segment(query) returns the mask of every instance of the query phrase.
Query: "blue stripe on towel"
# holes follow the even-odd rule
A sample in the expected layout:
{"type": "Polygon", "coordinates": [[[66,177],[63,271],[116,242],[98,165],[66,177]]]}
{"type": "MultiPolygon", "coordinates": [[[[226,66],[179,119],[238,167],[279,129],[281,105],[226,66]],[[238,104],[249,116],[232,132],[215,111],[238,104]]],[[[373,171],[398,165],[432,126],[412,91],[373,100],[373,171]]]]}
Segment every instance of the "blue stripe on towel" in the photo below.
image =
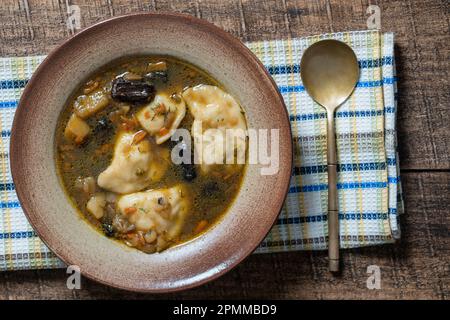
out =
{"type": "MultiPolygon", "coordinates": [[[[384,84],[393,84],[396,80],[395,76],[391,78],[383,78],[382,80],[370,81],[364,81],[358,82],[356,86],[359,87],[380,87],[384,84]]],[[[305,90],[304,86],[300,85],[296,85],[298,86],[279,86],[280,93],[304,92],[305,90]]]]}
{"type": "MultiPolygon", "coordinates": [[[[382,110],[364,110],[338,111],[335,116],[336,118],[359,117],[384,116],[385,113],[395,113],[395,108],[391,107],[387,107],[382,110]]],[[[290,115],[290,121],[304,121],[309,120],[326,119],[328,115],[324,112],[320,112],[322,113],[300,114],[295,115],[290,115]]]]}
{"type": "MultiPolygon", "coordinates": [[[[364,189],[371,188],[387,188],[387,182],[346,182],[344,183],[338,183],[337,186],[338,189],[353,189],[360,188],[364,189]]],[[[329,188],[326,184],[319,184],[317,185],[295,186],[289,188],[289,193],[310,192],[314,192],[326,190],[329,188]]]]}
{"type": "Polygon", "coordinates": [[[12,80],[1,80],[0,83],[0,89],[12,89],[23,88],[28,82],[28,80],[27,79],[23,80],[14,79],[12,80]]]}
{"type": "MultiPolygon", "coordinates": [[[[358,62],[360,69],[373,68],[379,67],[383,65],[393,65],[393,56],[387,56],[378,59],[374,59],[360,60],[358,62]]],[[[266,68],[270,74],[274,75],[283,74],[300,73],[300,64],[290,64],[288,65],[266,66],[266,68]]]]}
{"type": "Polygon", "coordinates": [[[33,231],[19,231],[15,232],[11,232],[7,233],[8,232],[2,233],[0,233],[0,239],[10,239],[28,238],[37,237],[37,234],[33,231]]]}
{"type": "MultiPolygon", "coordinates": [[[[388,219],[388,213],[383,213],[378,212],[378,213],[339,213],[339,219],[342,220],[384,220],[388,219]]],[[[327,214],[321,214],[323,215],[305,216],[289,218],[279,218],[276,223],[277,225],[288,224],[299,224],[306,223],[327,221],[327,214]]]]}
{"type": "MultiPolygon", "coordinates": [[[[351,171],[362,171],[379,170],[383,170],[387,167],[385,162],[373,162],[371,163],[355,163],[339,164],[337,168],[338,172],[351,171]]],[[[321,173],[327,172],[327,165],[317,165],[315,166],[310,166],[294,167],[294,175],[303,175],[321,173]]]]}
{"type": "Polygon", "coordinates": [[[16,108],[18,104],[18,101],[0,101],[0,108],[16,108]]]}
{"type": "Polygon", "coordinates": [[[13,183],[0,183],[0,191],[11,191],[15,189],[15,187],[13,183]]]}
{"type": "Polygon", "coordinates": [[[400,177],[388,177],[388,183],[395,184],[399,183],[400,179],[400,177]]]}
{"type": "Polygon", "coordinates": [[[0,202],[0,209],[13,208],[20,208],[20,203],[17,201],[12,201],[10,202],[0,202]]]}

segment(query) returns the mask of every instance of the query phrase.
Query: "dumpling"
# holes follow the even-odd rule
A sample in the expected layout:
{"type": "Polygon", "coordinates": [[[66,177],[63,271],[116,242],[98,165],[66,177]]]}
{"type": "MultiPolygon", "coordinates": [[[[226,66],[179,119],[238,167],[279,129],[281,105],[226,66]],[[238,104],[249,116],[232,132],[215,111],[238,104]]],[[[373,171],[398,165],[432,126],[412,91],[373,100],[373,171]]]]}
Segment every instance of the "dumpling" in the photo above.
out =
{"type": "MultiPolygon", "coordinates": [[[[211,164],[228,163],[225,156],[232,154],[234,162],[236,159],[235,154],[240,155],[245,159],[245,155],[247,128],[243,110],[238,103],[233,97],[216,86],[206,85],[200,85],[186,89],[183,93],[182,96],[195,119],[191,129],[195,144],[196,150],[196,163],[201,163],[201,169],[204,174],[211,169],[211,164]],[[235,142],[234,144],[228,143],[232,138],[235,142]],[[227,132],[226,132],[227,129],[234,129],[227,132]]],[[[226,166],[227,169],[234,168],[237,166],[226,166]]]]}
{"type": "Polygon", "coordinates": [[[190,111],[196,120],[200,120],[210,128],[237,128],[246,129],[246,124],[242,108],[233,97],[216,86],[206,85],[200,85],[188,88],[183,92],[182,96],[187,104],[190,111]]]}
{"type": "Polygon", "coordinates": [[[143,131],[134,132],[121,131],[117,135],[112,162],[98,177],[97,183],[101,188],[117,193],[124,194],[139,191],[148,187],[150,183],[160,180],[165,173],[168,167],[170,154],[169,150],[163,149],[152,143],[147,139],[136,139],[139,135],[142,136],[143,131]]]}
{"type": "Polygon", "coordinates": [[[179,184],[170,188],[144,191],[120,196],[117,203],[117,207],[121,214],[127,218],[129,222],[135,225],[137,231],[147,232],[154,231],[158,237],[163,236],[165,241],[170,241],[180,235],[190,206],[186,190],[183,185],[179,184]]]}
{"type": "Polygon", "coordinates": [[[152,102],[137,113],[137,118],[142,127],[151,135],[155,137],[156,144],[160,144],[168,140],[173,134],[183,119],[186,113],[186,108],[185,103],[181,97],[177,95],[170,97],[165,94],[158,94],[152,102]]]}

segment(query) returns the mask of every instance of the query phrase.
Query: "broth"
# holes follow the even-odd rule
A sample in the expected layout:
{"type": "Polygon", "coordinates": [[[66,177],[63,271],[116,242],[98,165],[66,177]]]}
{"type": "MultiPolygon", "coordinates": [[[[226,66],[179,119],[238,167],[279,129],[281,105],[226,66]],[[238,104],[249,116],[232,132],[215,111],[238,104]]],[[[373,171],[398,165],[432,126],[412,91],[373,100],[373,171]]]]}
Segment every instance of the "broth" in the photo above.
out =
{"type": "MultiPolygon", "coordinates": [[[[202,233],[215,223],[227,210],[239,192],[246,165],[214,165],[205,169],[201,165],[175,164],[167,156],[179,142],[169,140],[156,144],[157,137],[168,131],[167,124],[154,136],[145,130],[138,120],[141,111],[141,119],[148,118],[149,123],[161,115],[155,110],[152,118],[142,111],[157,98],[148,98],[144,103],[141,95],[164,94],[171,97],[177,103],[184,98],[185,88],[194,88],[200,85],[222,89],[220,84],[203,71],[183,61],[168,56],[147,56],[143,57],[129,57],[110,63],[88,78],[86,82],[78,88],[68,102],[58,121],[56,133],[56,155],[57,169],[66,192],[82,216],[107,236],[124,242],[128,245],[148,253],[152,253],[186,241],[202,233]],[[99,177],[114,161],[115,153],[122,138],[128,132],[133,134],[133,143],[139,140],[137,148],[144,147],[162,156],[153,164],[157,167],[164,166],[163,174],[150,182],[144,181],[145,187],[137,187],[131,192],[120,193],[99,186],[99,177]],[[153,223],[169,212],[169,217],[178,205],[173,199],[178,196],[161,196],[151,191],[165,190],[179,186],[179,193],[186,205],[183,219],[164,224],[180,224],[175,231],[139,226],[144,218],[153,223]],[[143,207],[131,206],[121,211],[119,203],[128,201],[130,195],[147,199],[143,207]],[[119,78],[134,85],[126,89],[124,95],[130,95],[123,98],[119,78]],[[148,220],[147,216],[158,214],[152,208],[162,209],[160,216],[148,220]],[[151,196],[155,198],[156,204],[149,204],[151,196]]],[[[191,107],[187,104],[185,114],[177,127],[191,131],[194,121],[191,107]]],[[[178,112],[161,103],[157,107],[162,106],[169,110],[164,116],[164,124],[169,116],[178,112]]],[[[114,183],[115,188],[122,188],[130,183],[114,183]]],[[[142,174],[139,167],[135,175],[142,174]]],[[[124,163],[131,166],[129,161],[124,163]]]]}

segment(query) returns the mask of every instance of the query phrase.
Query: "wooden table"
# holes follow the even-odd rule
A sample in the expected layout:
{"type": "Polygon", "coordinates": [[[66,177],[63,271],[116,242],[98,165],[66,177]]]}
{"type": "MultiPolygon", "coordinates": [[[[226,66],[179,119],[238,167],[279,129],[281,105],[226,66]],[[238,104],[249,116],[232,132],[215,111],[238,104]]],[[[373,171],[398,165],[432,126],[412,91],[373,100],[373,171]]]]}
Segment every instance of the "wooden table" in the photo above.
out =
{"type": "Polygon", "coordinates": [[[367,11],[369,4],[377,4],[381,10],[382,31],[395,31],[399,90],[398,123],[401,169],[406,209],[402,219],[402,240],[396,245],[349,250],[342,253],[345,266],[342,276],[334,277],[327,272],[326,252],[296,252],[275,254],[253,255],[235,269],[216,281],[198,288],[175,294],[161,295],[145,295],[129,293],[104,286],[83,278],[81,290],[67,290],[65,270],[22,271],[0,273],[0,299],[24,299],[166,298],[256,298],[319,299],[330,298],[371,299],[375,298],[404,299],[421,298],[450,299],[450,277],[449,273],[450,253],[450,156],[450,92],[448,83],[450,67],[450,38],[449,34],[450,6],[447,0],[394,1],[282,0],[190,0],[150,0],[146,1],[104,0],[87,1],[47,0],[2,0],[0,6],[0,56],[16,56],[46,54],[70,35],[66,25],[68,5],[79,5],[81,12],[81,26],[85,27],[109,17],[133,12],[152,11],[173,11],[187,13],[210,21],[245,41],[304,36],[328,32],[366,29],[367,11]],[[369,290],[366,286],[368,265],[378,265],[381,269],[381,290],[369,290]]]}

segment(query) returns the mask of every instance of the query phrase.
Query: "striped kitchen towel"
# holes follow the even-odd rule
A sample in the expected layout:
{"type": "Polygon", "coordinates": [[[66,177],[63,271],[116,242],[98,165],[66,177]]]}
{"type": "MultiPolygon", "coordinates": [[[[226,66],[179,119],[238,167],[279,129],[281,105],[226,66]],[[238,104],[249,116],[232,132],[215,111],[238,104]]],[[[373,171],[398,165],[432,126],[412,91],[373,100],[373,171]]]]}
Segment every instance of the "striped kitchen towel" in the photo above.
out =
{"type": "MultiPolygon", "coordinates": [[[[299,64],[303,51],[314,42],[326,38],[338,39],[347,43],[353,48],[358,58],[360,67],[360,78],[354,93],[336,112],[339,208],[341,247],[348,248],[390,243],[401,236],[397,218],[403,210],[399,174],[395,120],[396,116],[396,84],[393,50],[393,33],[382,34],[377,31],[358,31],[332,34],[303,38],[246,43],[264,64],[278,85],[290,114],[294,145],[294,169],[288,196],[278,220],[271,232],[256,251],[261,253],[296,250],[319,250],[327,248],[327,183],[326,150],[326,113],[306,93],[301,81],[299,64]]],[[[0,159],[1,163],[0,178],[1,211],[0,224],[0,270],[47,268],[62,267],[63,263],[42,243],[25,218],[15,193],[9,167],[9,149],[10,131],[15,109],[23,89],[33,72],[44,56],[17,58],[0,58],[0,159]]]]}

